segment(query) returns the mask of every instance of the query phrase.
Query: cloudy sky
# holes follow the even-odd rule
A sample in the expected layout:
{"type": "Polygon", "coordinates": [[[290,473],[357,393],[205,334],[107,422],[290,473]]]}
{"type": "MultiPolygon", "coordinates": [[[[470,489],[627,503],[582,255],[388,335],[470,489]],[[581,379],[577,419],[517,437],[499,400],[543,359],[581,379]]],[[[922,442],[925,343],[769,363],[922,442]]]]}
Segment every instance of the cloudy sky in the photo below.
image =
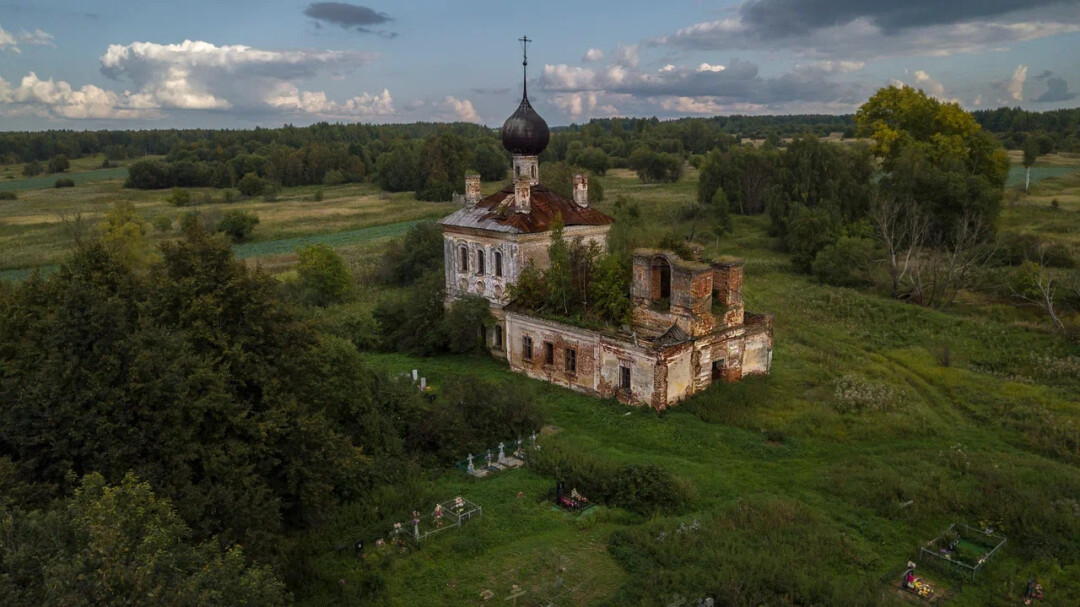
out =
{"type": "Polygon", "coordinates": [[[549,123],[559,125],[598,117],[851,112],[881,85],[902,82],[972,109],[1009,105],[1038,110],[1080,106],[1080,0],[747,0],[743,2],[692,0],[640,1],[364,0],[365,4],[287,0],[109,0],[0,0],[0,130],[196,127],[239,128],[332,121],[394,122],[463,120],[498,125],[514,109],[521,90],[519,36],[531,37],[529,95],[549,123]]]}

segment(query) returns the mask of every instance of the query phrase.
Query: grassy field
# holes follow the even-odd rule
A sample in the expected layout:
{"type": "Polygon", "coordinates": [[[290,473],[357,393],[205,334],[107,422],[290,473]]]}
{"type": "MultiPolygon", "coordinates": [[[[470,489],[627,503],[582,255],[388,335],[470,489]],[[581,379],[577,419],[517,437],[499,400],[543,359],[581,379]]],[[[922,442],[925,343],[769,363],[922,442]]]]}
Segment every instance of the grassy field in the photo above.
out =
{"type": "MultiPolygon", "coordinates": [[[[733,254],[746,258],[746,308],[775,315],[775,350],[772,376],[712,388],[663,415],[598,400],[523,378],[490,359],[451,357],[416,359],[398,355],[367,354],[368,364],[395,373],[417,368],[435,386],[455,375],[468,374],[526,385],[536,391],[548,424],[542,440],[544,449],[583,450],[612,463],[660,465],[693,487],[693,502],[684,512],[650,518],[602,506],[579,519],[551,509],[554,479],[521,469],[477,481],[452,470],[433,470],[424,478],[381,489],[403,506],[396,512],[369,512],[356,505],[343,505],[337,517],[299,539],[318,554],[296,597],[304,606],[348,604],[377,570],[394,605],[444,604],[455,605],[508,604],[514,584],[524,591],[518,605],[639,604],[641,587],[661,589],[646,604],[689,604],[717,588],[736,588],[744,577],[802,596],[818,596],[804,586],[816,576],[861,590],[876,603],[891,602],[901,566],[952,522],[994,527],[1011,540],[979,581],[965,586],[950,605],[1016,605],[1028,578],[1036,576],[1046,589],[1045,605],[1080,605],[1080,349],[1050,332],[1035,311],[970,296],[952,312],[927,310],[864,291],[828,287],[791,270],[787,256],[767,234],[767,217],[737,217],[735,234],[709,242],[706,255],[733,254]],[[483,518],[441,535],[409,554],[361,558],[335,548],[369,534],[375,520],[388,532],[392,523],[458,494],[483,506],[483,518]],[[675,529],[697,519],[702,529],[694,536],[676,536],[675,529]],[[689,584],[704,570],[714,582],[707,590],[689,584]]],[[[289,272],[294,247],[317,235],[336,245],[359,275],[369,274],[385,241],[407,222],[450,212],[446,205],[414,202],[409,194],[386,196],[367,184],[326,188],[323,202],[312,201],[315,188],[287,189],[278,201],[200,205],[195,209],[210,214],[229,208],[255,209],[261,219],[255,242],[237,251],[276,273],[289,272]]],[[[62,217],[80,213],[95,224],[116,200],[130,200],[149,218],[182,212],[164,202],[167,192],[128,191],[112,179],[68,189],[20,192],[19,200],[0,202],[0,250],[5,268],[53,263],[66,251],[62,217]]],[[[1029,194],[1009,192],[998,227],[1003,234],[1029,233],[1073,247],[1080,246],[1080,176],[1075,158],[1046,157],[1046,167],[1070,169],[1064,176],[1043,172],[1029,194]]],[[[642,209],[638,235],[689,231],[678,210],[696,196],[696,171],[689,169],[682,182],[644,186],[629,171],[613,170],[603,179],[608,199],[597,206],[610,213],[616,196],[625,195],[642,209]]],[[[321,314],[366,313],[380,295],[369,287],[359,301],[321,314]]]]}
{"type": "MultiPolygon", "coordinates": [[[[403,495],[401,512],[375,513],[345,505],[337,520],[306,537],[319,555],[299,601],[307,605],[348,604],[353,591],[374,570],[380,571],[393,605],[442,604],[510,604],[514,584],[526,593],[518,599],[522,605],[638,604],[638,587],[677,589],[647,598],[647,605],[691,604],[701,596],[685,585],[692,571],[712,572],[713,589],[739,586],[737,571],[759,568],[781,588],[791,576],[820,576],[863,591],[876,603],[891,603],[903,564],[917,556],[919,547],[954,522],[993,527],[1012,539],[977,582],[967,584],[950,605],[1017,605],[1028,577],[1037,577],[1047,591],[1046,605],[1080,605],[1080,349],[1049,332],[1028,313],[994,314],[994,303],[946,313],[893,301],[874,293],[828,287],[790,270],[786,257],[766,234],[766,217],[738,217],[735,234],[709,245],[706,254],[736,254],[746,258],[746,308],[775,315],[776,344],[772,376],[712,388],[664,415],[598,400],[520,377],[489,359],[451,357],[416,359],[398,355],[368,354],[369,364],[397,374],[416,368],[434,385],[461,373],[524,384],[537,391],[549,425],[541,442],[544,449],[582,450],[620,464],[658,464],[692,485],[696,498],[686,512],[650,518],[602,507],[579,519],[551,508],[554,480],[523,469],[477,480],[451,470],[432,471],[429,479],[385,490],[403,495]],[[333,548],[365,534],[375,519],[390,524],[459,494],[483,506],[484,518],[436,538],[410,554],[362,559],[333,548]],[[702,538],[673,539],[678,525],[700,520],[702,538]],[[613,538],[638,538],[638,550],[614,549],[613,538]],[[842,385],[869,396],[853,405],[842,385]]],[[[1046,180],[1004,210],[1002,231],[1027,230],[1075,237],[1080,208],[1080,175],[1046,180]],[[1052,211],[1048,200],[1057,196],[1061,205],[1052,211]]],[[[607,211],[619,193],[641,206],[643,230],[688,230],[675,210],[695,195],[695,171],[674,185],[641,185],[629,172],[615,170],[604,179],[607,211]]]]}

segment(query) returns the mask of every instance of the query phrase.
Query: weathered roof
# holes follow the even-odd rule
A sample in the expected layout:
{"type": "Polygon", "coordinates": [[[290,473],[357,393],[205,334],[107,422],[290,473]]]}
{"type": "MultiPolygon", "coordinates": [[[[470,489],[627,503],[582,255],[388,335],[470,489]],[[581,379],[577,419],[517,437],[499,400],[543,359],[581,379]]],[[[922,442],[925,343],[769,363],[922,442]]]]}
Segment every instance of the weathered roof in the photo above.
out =
{"type": "Polygon", "coordinates": [[[673,324],[667,331],[654,340],[654,344],[660,347],[664,347],[676,345],[690,341],[690,336],[685,333],[677,324],[673,324]]]}
{"type": "Polygon", "coordinates": [[[514,186],[511,185],[481,200],[473,207],[467,206],[442,219],[437,223],[447,226],[472,228],[507,233],[536,233],[548,231],[557,215],[561,215],[565,226],[595,226],[612,224],[614,219],[592,207],[581,207],[539,183],[530,188],[530,213],[519,213],[514,210],[514,186]]]}

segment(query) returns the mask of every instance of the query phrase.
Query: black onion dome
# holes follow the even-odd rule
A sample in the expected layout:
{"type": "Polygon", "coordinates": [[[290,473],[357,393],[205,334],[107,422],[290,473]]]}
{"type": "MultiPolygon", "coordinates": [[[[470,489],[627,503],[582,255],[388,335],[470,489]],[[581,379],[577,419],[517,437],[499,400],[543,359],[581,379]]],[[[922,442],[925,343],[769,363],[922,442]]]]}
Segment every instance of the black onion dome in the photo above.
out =
{"type": "Polygon", "coordinates": [[[502,128],[502,142],[506,150],[515,155],[539,156],[546,148],[550,139],[550,131],[546,122],[532,107],[527,97],[523,97],[521,103],[517,109],[505,122],[502,128]]]}

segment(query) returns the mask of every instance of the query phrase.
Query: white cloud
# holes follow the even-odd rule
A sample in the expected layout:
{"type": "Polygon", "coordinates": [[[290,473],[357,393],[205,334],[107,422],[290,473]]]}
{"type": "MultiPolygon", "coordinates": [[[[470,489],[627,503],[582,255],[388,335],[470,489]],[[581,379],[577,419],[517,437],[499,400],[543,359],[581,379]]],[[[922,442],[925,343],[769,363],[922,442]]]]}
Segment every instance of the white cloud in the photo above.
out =
{"type": "Polygon", "coordinates": [[[0,27],[0,51],[6,50],[17,54],[21,52],[18,45],[22,44],[51,46],[55,47],[52,35],[40,29],[36,29],[30,32],[22,31],[18,34],[12,34],[0,27]]]}
{"type": "Polygon", "coordinates": [[[619,112],[613,104],[600,102],[600,94],[594,92],[583,93],[557,94],[552,97],[551,102],[574,119],[605,117],[617,116],[619,112]]]}
{"type": "Polygon", "coordinates": [[[715,97],[707,96],[700,97],[675,97],[662,100],[660,105],[663,109],[680,114],[705,115],[716,115],[728,113],[753,114],[764,112],[768,106],[764,104],[744,103],[723,103],[715,97]]]}
{"type": "Polygon", "coordinates": [[[808,64],[808,67],[812,67],[828,73],[849,73],[861,70],[866,64],[862,61],[827,60],[823,61],[818,61],[808,64]]]}
{"type": "Polygon", "coordinates": [[[91,85],[75,89],[65,81],[41,80],[34,72],[30,72],[15,89],[0,78],[0,110],[5,114],[17,114],[32,113],[39,116],[72,119],[127,119],[153,117],[155,112],[138,107],[128,95],[122,95],[91,85]]]}
{"type": "Polygon", "coordinates": [[[619,44],[613,54],[613,62],[618,65],[635,68],[639,65],[639,48],[638,44],[630,45],[619,44]]]}
{"type": "Polygon", "coordinates": [[[675,70],[677,68],[672,64],[668,64],[663,67],[658,70],[658,71],[663,72],[670,72],[675,70]]]}
{"type": "Polygon", "coordinates": [[[354,70],[373,59],[371,54],[352,51],[323,51],[301,50],[267,51],[241,45],[218,46],[207,42],[186,40],[182,43],[165,45],[147,42],[137,42],[127,45],[110,45],[101,59],[101,72],[113,79],[130,81],[136,89],[132,96],[141,104],[150,107],[196,110],[252,110],[272,108],[317,113],[316,109],[329,107],[344,108],[351,102],[355,108],[364,108],[364,96],[333,107],[319,98],[322,93],[299,92],[292,83],[326,73],[334,74],[354,70]]]}
{"type": "Polygon", "coordinates": [[[445,102],[453,111],[459,121],[468,122],[479,123],[480,119],[470,100],[459,100],[452,96],[446,96],[445,102]]]}
{"type": "Polygon", "coordinates": [[[711,65],[708,63],[703,62],[697,69],[698,72],[720,72],[725,70],[727,66],[721,65],[711,65]]]}
{"type": "Polygon", "coordinates": [[[285,83],[277,93],[266,100],[269,105],[283,111],[300,112],[311,114],[324,118],[370,118],[380,116],[391,116],[395,114],[393,100],[388,90],[384,89],[380,94],[365,93],[341,103],[329,100],[324,92],[301,91],[293,85],[285,83]]]}
{"type": "Polygon", "coordinates": [[[600,49],[595,48],[591,48],[587,50],[582,59],[583,62],[598,62],[603,60],[606,54],[600,49]]]}
{"type": "Polygon", "coordinates": [[[918,70],[914,72],[916,85],[931,95],[939,98],[943,96],[945,92],[945,88],[941,83],[934,80],[930,77],[928,73],[922,70],[918,70]]]}
{"type": "Polygon", "coordinates": [[[1014,71],[1006,87],[1006,89],[1012,99],[1016,101],[1023,101],[1023,89],[1026,79],[1028,66],[1024,65],[1018,65],[1014,71]]]}

